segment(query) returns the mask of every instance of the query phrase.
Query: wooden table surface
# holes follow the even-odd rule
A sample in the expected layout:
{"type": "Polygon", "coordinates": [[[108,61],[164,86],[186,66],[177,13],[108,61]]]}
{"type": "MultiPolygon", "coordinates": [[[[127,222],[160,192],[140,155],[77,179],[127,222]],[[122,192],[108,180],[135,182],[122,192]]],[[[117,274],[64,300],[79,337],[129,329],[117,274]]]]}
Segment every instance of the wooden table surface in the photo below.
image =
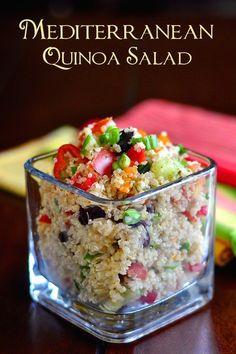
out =
{"type": "Polygon", "coordinates": [[[63,320],[31,301],[28,291],[27,256],[27,231],[25,205],[24,201],[1,191],[0,196],[1,229],[0,266],[1,279],[0,288],[1,327],[0,336],[0,353],[31,353],[36,354],[49,353],[114,354],[142,354],[198,354],[235,353],[236,343],[236,283],[235,278],[236,262],[222,269],[216,269],[215,293],[213,302],[202,310],[158,332],[152,334],[132,344],[119,345],[115,344],[105,344],[63,320]]]}
{"type": "MultiPolygon", "coordinates": [[[[42,62],[41,54],[46,44],[39,41],[22,41],[17,25],[20,19],[25,18],[29,15],[23,13],[19,16],[2,16],[0,26],[3,40],[0,48],[1,72],[0,102],[1,114],[0,148],[3,149],[40,135],[64,123],[77,125],[88,118],[113,114],[118,115],[137,102],[149,97],[164,98],[200,106],[236,115],[235,85],[236,81],[235,61],[236,57],[235,44],[236,24],[234,20],[213,18],[211,22],[215,23],[216,37],[212,42],[186,42],[185,48],[193,52],[194,60],[192,65],[184,68],[166,68],[96,67],[75,68],[67,73],[48,66],[42,62]]],[[[103,343],[54,315],[30,300],[28,289],[27,258],[27,233],[25,201],[2,191],[0,195],[0,238],[1,242],[0,253],[0,308],[1,312],[0,353],[40,353],[123,354],[129,353],[142,354],[195,354],[236,353],[236,262],[216,271],[214,301],[204,309],[158,332],[152,334],[132,344],[116,345],[103,343]]],[[[115,23],[124,23],[135,22],[139,27],[148,22],[171,23],[168,18],[117,18],[115,23]]],[[[66,23],[113,23],[114,18],[92,17],[85,17],[66,18],[66,23]]],[[[174,22],[207,23],[211,20],[195,18],[189,19],[178,18],[174,22]]],[[[114,44],[120,52],[126,49],[126,43],[102,43],[109,51],[114,44]]],[[[71,42],[67,44],[75,50],[89,44],[71,42]]],[[[166,51],[167,42],[159,42],[157,47],[166,51]]],[[[154,50],[157,44],[145,42],[147,48],[154,50]]],[[[51,18],[51,24],[61,20],[51,18]]],[[[40,14],[34,14],[34,18],[40,18],[40,14]]]]}

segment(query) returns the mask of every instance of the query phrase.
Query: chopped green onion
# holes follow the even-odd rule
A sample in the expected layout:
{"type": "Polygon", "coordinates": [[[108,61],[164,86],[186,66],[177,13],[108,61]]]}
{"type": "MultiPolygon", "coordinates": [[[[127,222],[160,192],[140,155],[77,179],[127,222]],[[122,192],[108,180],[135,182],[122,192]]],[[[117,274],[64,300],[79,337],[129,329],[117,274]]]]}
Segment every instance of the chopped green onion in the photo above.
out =
{"type": "Polygon", "coordinates": [[[151,167],[151,165],[148,161],[148,163],[144,164],[146,165],[142,164],[138,165],[138,172],[142,174],[143,174],[149,171],[151,167]]]}
{"type": "Polygon", "coordinates": [[[161,216],[160,212],[156,212],[158,213],[155,213],[153,217],[153,221],[155,221],[156,222],[157,220],[158,222],[161,216]]]}
{"type": "Polygon", "coordinates": [[[84,261],[85,260],[89,262],[98,257],[102,256],[102,253],[98,253],[92,254],[87,253],[84,257],[84,261]]]}
{"type": "Polygon", "coordinates": [[[123,169],[129,166],[131,161],[129,157],[124,153],[119,157],[118,162],[118,163],[120,167],[121,168],[123,169]]]}
{"type": "Polygon", "coordinates": [[[181,144],[178,145],[179,149],[179,154],[182,155],[187,152],[187,149],[181,144]]]}
{"type": "Polygon", "coordinates": [[[119,169],[120,167],[118,162],[116,160],[112,165],[113,170],[119,169]]]}
{"type": "Polygon", "coordinates": [[[83,265],[85,266],[80,266],[80,276],[81,280],[84,280],[86,277],[90,269],[91,268],[87,265],[83,265]]]}
{"type": "Polygon", "coordinates": [[[179,265],[176,263],[171,263],[173,264],[169,264],[165,266],[164,267],[165,270],[173,270],[179,265]]]}
{"type": "Polygon", "coordinates": [[[206,200],[209,200],[209,193],[206,193],[205,196],[206,200]]]}
{"type": "Polygon", "coordinates": [[[95,137],[91,134],[89,134],[86,138],[82,146],[81,153],[86,156],[91,150],[93,148],[98,145],[97,144],[95,137]]]}
{"type": "Polygon", "coordinates": [[[77,166],[73,166],[72,165],[71,170],[72,175],[74,175],[75,174],[77,170],[77,166]]]}
{"type": "Polygon", "coordinates": [[[156,148],[158,144],[158,140],[156,135],[154,134],[148,136],[151,147],[151,149],[155,149],[156,148]]]}
{"type": "Polygon", "coordinates": [[[156,135],[152,134],[153,135],[149,135],[142,138],[142,142],[144,143],[146,150],[156,149],[154,148],[156,148],[158,143],[158,139],[157,139],[156,135]]]}
{"type": "Polygon", "coordinates": [[[190,251],[190,244],[187,240],[187,242],[185,242],[182,244],[181,245],[180,250],[183,251],[181,250],[186,250],[188,254],[190,251]]]}
{"type": "Polygon", "coordinates": [[[128,209],[124,212],[123,217],[123,222],[128,225],[130,225],[135,224],[141,220],[141,215],[137,210],[133,209],[128,209]]]}
{"type": "Polygon", "coordinates": [[[143,137],[138,137],[136,138],[132,138],[131,140],[131,144],[134,145],[137,143],[142,142],[143,142],[143,137]]]}
{"type": "Polygon", "coordinates": [[[184,159],[178,159],[179,163],[184,167],[186,167],[188,164],[188,162],[184,159]]]}
{"type": "Polygon", "coordinates": [[[157,249],[155,250],[159,249],[160,245],[158,243],[154,242],[150,245],[150,248],[157,249]]]}
{"type": "Polygon", "coordinates": [[[57,211],[61,212],[61,209],[59,205],[59,201],[55,198],[54,199],[54,203],[56,207],[57,211]]]}
{"type": "Polygon", "coordinates": [[[131,144],[134,145],[137,143],[142,142],[145,146],[146,150],[156,149],[154,148],[156,148],[158,144],[158,140],[156,135],[155,134],[151,134],[143,137],[133,138],[131,140],[131,144]]]}
{"type": "Polygon", "coordinates": [[[74,279],[73,280],[74,284],[78,292],[80,291],[80,287],[78,282],[74,279]]]}
{"type": "Polygon", "coordinates": [[[107,145],[105,144],[113,145],[118,143],[120,139],[120,132],[119,128],[112,126],[111,126],[107,128],[106,132],[100,135],[99,137],[99,141],[101,145],[107,145]]]}
{"type": "Polygon", "coordinates": [[[150,141],[149,136],[144,136],[146,137],[143,137],[142,141],[144,144],[147,151],[152,149],[150,141]]]}

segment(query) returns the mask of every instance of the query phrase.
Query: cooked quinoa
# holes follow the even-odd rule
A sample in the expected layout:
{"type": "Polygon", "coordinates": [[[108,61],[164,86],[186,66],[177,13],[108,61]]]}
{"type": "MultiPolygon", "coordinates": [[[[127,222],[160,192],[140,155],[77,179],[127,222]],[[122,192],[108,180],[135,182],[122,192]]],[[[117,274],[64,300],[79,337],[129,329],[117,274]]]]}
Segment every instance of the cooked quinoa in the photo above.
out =
{"type": "Polygon", "coordinates": [[[38,254],[41,270],[47,279],[56,285],[64,292],[68,292],[78,301],[94,304],[108,311],[118,311],[126,306],[151,304],[166,296],[171,295],[193,281],[204,268],[204,244],[203,223],[207,213],[206,179],[193,176],[190,181],[160,191],[152,196],[145,197],[138,202],[129,202],[128,198],[189,175],[202,169],[200,163],[189,158],[187,151],[181,146],[174,146],[165,132],[155,135],[147,135],[142,131],[131,127],[120,130],[110,118],[109,118],[87,126],[79,132],[77,145],[66,144],[59,149],[54,164],[54,177],[104,199],[104,203],[97,203],[45,181],[40,184],[41,207],[38,219],[38,254]]]}

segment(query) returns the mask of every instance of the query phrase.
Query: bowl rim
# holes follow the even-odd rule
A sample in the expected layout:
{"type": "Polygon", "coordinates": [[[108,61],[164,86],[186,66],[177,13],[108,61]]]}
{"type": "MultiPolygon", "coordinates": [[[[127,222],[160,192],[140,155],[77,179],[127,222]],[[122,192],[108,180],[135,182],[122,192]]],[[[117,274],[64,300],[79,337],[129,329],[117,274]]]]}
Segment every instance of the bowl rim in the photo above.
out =
{"type": "Polygon", "coordinates": [[[177,185],[181,185],[192,180],[205,175],[216,170],[217,165],[215,161],[209,157],[202,154],[196,152],[190,149],[187,149],[187,153],[195,158],[196,161],[206,162],[204,163],[208,165],[201,170],[197,172],[192,173],[188,176],[182,177],[170,182],[143,192],[133,196],[121,199],[110,199],[97,196],[89,192],[85,191],[67,183],[57,179],[53,176],[46,173],[34,167],[34,163],[41,160],[54,156],[56,154],[57,150],[35,156],[27,160],[24,165],[25,170],[32,175],[79,196],[98,204],[122,204],[137,203],[146,199],[154,196],[165,190],[172,188],[177,185]]]}

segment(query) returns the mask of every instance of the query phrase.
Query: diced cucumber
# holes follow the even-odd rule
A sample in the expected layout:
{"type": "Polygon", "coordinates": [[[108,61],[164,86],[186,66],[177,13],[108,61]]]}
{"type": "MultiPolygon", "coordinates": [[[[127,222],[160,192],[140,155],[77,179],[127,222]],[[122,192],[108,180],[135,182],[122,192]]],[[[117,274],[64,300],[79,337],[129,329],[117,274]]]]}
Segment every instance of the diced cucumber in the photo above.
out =
{"type": "Polygon", "coordinates": [[[93,148],[97,147],[98,146],[97,142],[95,138],[92,134],[89,134],[86,138],[83,144],[81,149],[81,153],[85,156],[87,156],[93,148]]]}
{"type": "Polygon", "coordinates": [[[181,162],[177,159],[173,159],[166,157],[162,158],[157,159],[159,160],[154,161],[151,167],[151,170],[154,174],[157,180],[161,177],[162,177],[170,181],[174,180],[174,179],[178,178],[179,172],[185,168],[181,162]]]}
{"type": "Polygon", "coordinates": [[[110,300],[106,301],[104,304],[100,305],[100,308],[108,312],[114,313],[127,304],[131,301],[134,300],[140,296],[140,292],[137,291],[137,293],[132,291],[129,289],[128,288],[124,294],[123,293],[123,297],[121,300],[114,302],[110,300]]]}

